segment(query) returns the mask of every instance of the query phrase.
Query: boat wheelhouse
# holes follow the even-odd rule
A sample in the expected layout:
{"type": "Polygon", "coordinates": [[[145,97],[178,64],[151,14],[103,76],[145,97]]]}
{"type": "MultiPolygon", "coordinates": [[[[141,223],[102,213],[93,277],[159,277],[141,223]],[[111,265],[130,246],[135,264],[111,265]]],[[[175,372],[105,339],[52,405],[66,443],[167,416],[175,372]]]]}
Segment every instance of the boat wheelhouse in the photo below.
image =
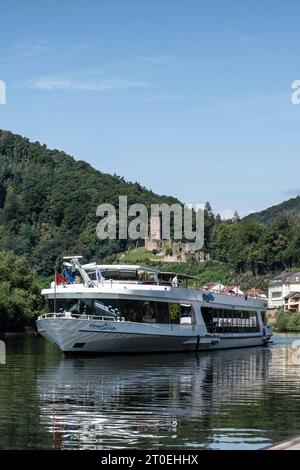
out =
{"type": "Polygon", "coordinates": [[[42,291],[49,305],[49,313],[40,316],[36,322],[39,333],[55,344],[65,353],[123,353],[193,351],[265,345],[271,338],[272,332],[266,321],[267,300],[261,297],[249,298],[239,295],[226,295],[200,287],[198,279],[190,276],[156,270],[136,265],[99,265],[92,263],[81,265],[79,257],[64,258],[66,268],[79,273],[75,283],[52,283],[51,288],[42,291]]]}

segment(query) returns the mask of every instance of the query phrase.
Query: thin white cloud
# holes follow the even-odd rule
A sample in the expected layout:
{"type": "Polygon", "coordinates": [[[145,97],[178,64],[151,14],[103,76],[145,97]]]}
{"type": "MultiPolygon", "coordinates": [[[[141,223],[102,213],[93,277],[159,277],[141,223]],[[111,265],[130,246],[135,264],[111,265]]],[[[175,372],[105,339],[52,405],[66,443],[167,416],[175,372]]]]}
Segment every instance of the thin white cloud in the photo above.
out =
{"type": "Polygon", "coordinates": [[[6,54],[1,57],[2,61],[2,65],[7,67],[22,64],[22,65],[35,62],[45,58],[51,53],[51,49],[48,43],[43,40],[34,42],[28,41],[19,42],[15,44],[6,51],[6,54]]]}
{"type": "Polygon", "coordinates": [[[131,88],[149,87],[149,83],[144,81],[124,80],[126,79],[113,78],[93,80],[88,80],[67,78],[50,76],[35,78],[28,83],[29,87],[40,90],[71,90],[94,91],[98,91],[102,92],[112,90],[131,88]]]}
{"type": "Polygon", "coordinates": [[[13,65],[39,63],[43,62],[67,60],[72,59],[82,52],[85,48],[85,46],[81,44],[62,44],[57,42],[51,43],[45,40],[39,40],[35,41],[31,40],[26,40],[13,44],[7,51],[6,56],[2,56],[4,65],[9,66],[13,65]]]}
{"type": "Polygon", "coordinates": [[[50,51],[51,49],[50,45],[49,45],[48,41],[44,40],[34,41],[27,41],[19,42],[15,44],[11,51],[15,53],[15,59],[26,59],[43,54],[50,51]]]}

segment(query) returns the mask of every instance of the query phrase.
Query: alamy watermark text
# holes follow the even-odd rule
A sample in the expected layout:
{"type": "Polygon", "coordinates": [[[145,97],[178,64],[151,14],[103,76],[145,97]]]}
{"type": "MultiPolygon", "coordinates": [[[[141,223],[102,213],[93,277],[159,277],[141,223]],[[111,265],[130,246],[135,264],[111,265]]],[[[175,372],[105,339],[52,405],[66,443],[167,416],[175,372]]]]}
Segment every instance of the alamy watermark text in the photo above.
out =
{"type": "Polygon", "coordinates": [[[109,203],[102,204],[97,207],[96,215],[101,218],[97,226],[96,231],[98,238],[102,240],[109,239],[115,240],[127,239],[136,240],[141,239],[162,240],[185,240],[188,250],[193,251],[197,251],[202,249],[204,244],[204,214],[203,205],[197,204],[194,209],[189,203],[183,206],[179,204],[151,204],[150,215],[147,207],[143,204],[133,204],[128,206],[127,196],[119,196],[119,203],[118,208],[109,203]]]}

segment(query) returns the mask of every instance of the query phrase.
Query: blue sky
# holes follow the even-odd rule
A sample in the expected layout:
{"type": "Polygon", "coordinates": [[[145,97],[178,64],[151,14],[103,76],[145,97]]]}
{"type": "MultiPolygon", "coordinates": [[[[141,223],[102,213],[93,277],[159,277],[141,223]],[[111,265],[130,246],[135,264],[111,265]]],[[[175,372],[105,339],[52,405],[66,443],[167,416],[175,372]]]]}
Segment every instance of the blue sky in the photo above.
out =
{"type": "Polygon", "coordinates": [[[2,0],[0,8],[0,78],[7,84],[7,105],[0,105],[0,128],[13,131],[89,162],[99,170],[124,176],[128,180],[138,181],[155,192],[174,195],[186,203],[202,203],[209,200],[215,211],[225,215],[236,209],[243,215],[251,211],[263,209],[300,193],[300,107],[291,103],[291,82],[300,78],[299,49],[300,31],[299,27],[300,5],[298,1],[259,1],[93,0],[84,1],[54,0],[2,0]]]}

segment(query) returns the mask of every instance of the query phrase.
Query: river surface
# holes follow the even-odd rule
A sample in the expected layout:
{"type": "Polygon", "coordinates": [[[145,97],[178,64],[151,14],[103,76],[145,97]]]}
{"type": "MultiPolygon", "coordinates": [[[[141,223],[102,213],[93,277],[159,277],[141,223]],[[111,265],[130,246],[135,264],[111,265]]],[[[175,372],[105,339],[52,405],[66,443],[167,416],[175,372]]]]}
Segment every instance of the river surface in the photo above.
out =
{"type": "Polygon", "coordinates": [[[64,358],[56,347],[40,337],[6,338],[7,354],[7,365],[0,367],[0,449],[118,449],[131,448],[154,449],[235,449],[256,450],[291,436],[300,434],[300,359],[291,346],[294,340],[300,340],[300,336],[279,335],[274,337],[274,344],[266,347],[211,352],[129,356],[110,356],[87,358],[64,358]]]}

